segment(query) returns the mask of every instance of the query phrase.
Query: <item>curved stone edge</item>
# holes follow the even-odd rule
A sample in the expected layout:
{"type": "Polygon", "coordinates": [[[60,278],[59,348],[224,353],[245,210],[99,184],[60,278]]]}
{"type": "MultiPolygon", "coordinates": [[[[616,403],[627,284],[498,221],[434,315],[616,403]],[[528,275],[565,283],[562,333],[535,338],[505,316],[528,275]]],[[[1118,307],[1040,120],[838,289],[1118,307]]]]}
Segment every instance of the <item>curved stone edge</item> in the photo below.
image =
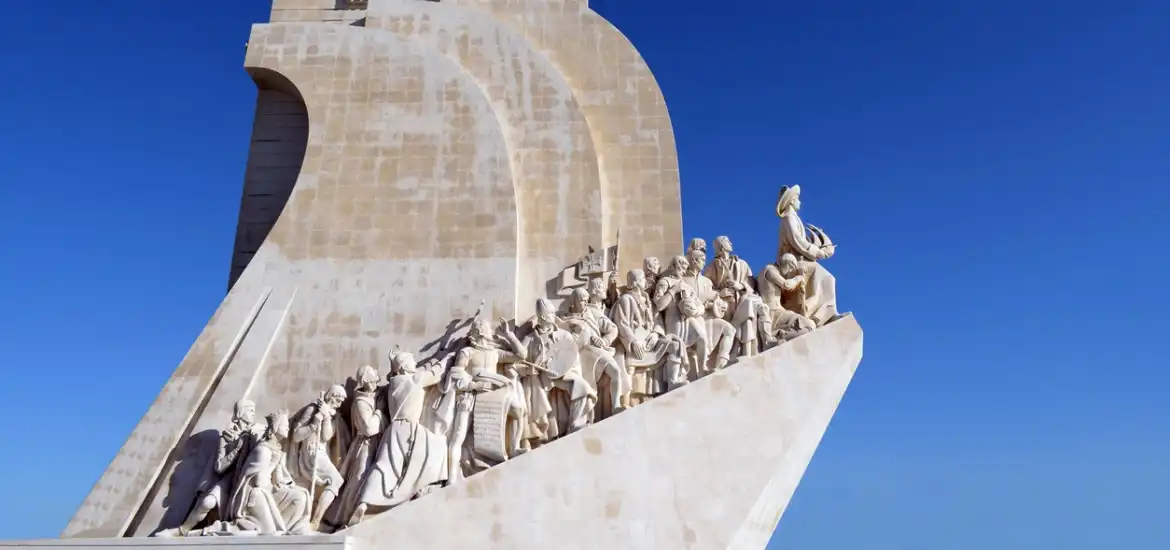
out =
{"type": "Polygon", "coordinates": [[[519,222],[517,247],[525,266],[517,276],[517,320],[532,316],[536,299],[548,297],[545,286],[591,247],[601,247],[608,239],[603,230],[606,216],[598,157],[585,116],[574,91],[555,66],[526,39],[509,26],[481,12],[438,3],[396,0],[371,1],[366,12],[366,28],[385,30],[445,54],[477,82],[494,107],[508,135],[512,160],[519,222]]]}
{"type": "Polygon", "coordinates": [[[520,457],[344,531],[359,550],[395,547],[437,549],[488,548],[501,550],[614,548],[761,549],[774,529],[862,357],[862,330],[851,315],[827,326],[520,457]],[[458,518],[458,528],[451,528],[451,518],[458,518]]]}
{"type": "MultiPolygon", "coordinates": [[[[603,229],[609,246],[619,230],[623,247],[618,272],[639,268],[643,257],[655,256],[664,261],[678,252],[684,245],[678,158],[673,128],[662,91],[645,60],[624,34],[582,0],[443,0],[445,4],[485,11],[526,37],[559,69],[574,91],[587,120],[598,155],[607,220],[603,229]]],[[[369,0],[374,4],[403,0],[369,0]]]]}

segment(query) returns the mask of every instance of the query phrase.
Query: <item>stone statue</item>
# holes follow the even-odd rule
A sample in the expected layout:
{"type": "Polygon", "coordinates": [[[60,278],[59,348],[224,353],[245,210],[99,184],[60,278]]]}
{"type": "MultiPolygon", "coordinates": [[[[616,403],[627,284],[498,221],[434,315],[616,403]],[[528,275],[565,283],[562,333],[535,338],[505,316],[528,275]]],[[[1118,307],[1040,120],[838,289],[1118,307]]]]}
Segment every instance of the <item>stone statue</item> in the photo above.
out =
{"type": "Polygon", "coordinates": [[[706,333],[706,327],[702,317],[704,309],[700,300],[697,305],[687,304],[686,311],[693,313],[697,306],[698,311],[697,315],[687,315],[684,311],[684,298],[699,300],[694,290],[682,280],[689,268],[688,258],[676,255],[671,261],[669,267],[659,276],[653,296],[653,305],[663,316],[664,333],[669,342],[670,349],[667,355],[663,375],[663,382],[668,390],[684,385],[688,382],[687,370],[682,369],[684,361],[690,367],[690,357],[708,357],[710,348],[706,333]]]}
{"type": "Polygon", "coordinates": [[[583,428],[587,425],[597,398],[596,392],[582,375],[577,342],[571,333],[559,327],[555,308],[547,299],[539,299],[537,305],[531,333],[521,342],[512,332],[506,334],[517,353],[516,369],[520,376],[528,404],[528,428],[526,436],[532,448],[583,428]]]}
{"type": "MultiPolygon", "coordinates": [[[[713,282],[702,273],[706,263],[706,253],[704,244],[703,248],[690,248],[686,255],[686,265],[682,272],[678,275],[683,284],[689,287],[702,302],[708,303],[718,296],[714,289],[713,282]]],[[[700,239],[696,239],[700,243],[704,242],[700,239]]]]}
{"type": "Polygon", "coordinates": [[[773,343],[771,314],[769,310],[755,292],[752,271],[747,262],[733,254],[732,242],[725,236],[718,236],[714,242],[715,253],[714,258],[704,271],[704,275],[711,280],[715,290],[726,303],[729,312],[726,319],[737,331],[738,356],[751,356],[755,355],[773,343]]]}
{"type": "Polygon", "coordinates": [[[691,254],[694,252],[701,252],[703,257],[703,262],[705,265],[707,252],[707,245],[705,240],[701,238],[693,238],[688,245],[686,252],[688,259],[691,260],[692,258],[691,254]]]}
{"type": "Polygon", "coordinates": [[[517,456],[528,450],[525,437],[528,421],[527,400],[517,372],[511,365],[520,357],[496,344],[492,327],[486,320],[477,320],[470,327],[467,346],[459,349],[448,377],[449,391],[456,392],[455,416],[449,442],[451,463],[447,481],[456,482],[464,476],[494,465],[512,456],[517,456]],[[469,437],[478,396],[490,394],[486,401],[480,403],[478,418],[482,423],[497,427],[493,431],[486,425],[481,425],[479,438],[469,437]],[[500,360],[505,357],[510,360],[506,363],[500,360]]]}
{"type": "MultiPolygon", "coordinates": [[[[720,295],[715,291],[713,282],[702,273],[706,260],[706,244],[700,239],[695,239],[688,253],[687,263],[681,278],[683,285],[690,289],[694,296],[702,305],[700,316],[704,321],[706,326],[712,327],[716,332],[705,331],[706,346],[713,356],[692,353],[690,360],[690,372],[693,379],[705,372],[721,369],[730,361],[732,349],[735,345],[737,332],[736,327],[722,317],[715,318],[713,304],[720,295]],[[732,334],[731,339],[721,338],[722,334],[732,334]],[[713,361],[715,365],[709,366],[708,361],[713,361]]],[[[754,325],[749,325],[745,331],[749,334],[754,330],[754,325]]],[[[726,311],[726,304],[721,310],[726,311]]],[[[749,319],[743,322],[748,323],[749,319]]]]}
{"type": "Polygon", "coordinates": [[[336,464],[344,457],[348,429],[337,411],[346,398],[345,389],[339,385],[333,385],[322,393],[313,403],[301,409],[292,422],[292,443],[288,459],[292,473],[298,484],[309,488],[311,496],[319,490],[319,498],[315,499],[312,522],[316,526],[340,492],[344,479],[336,464]]]}
{"type": "Polygon", "coordinates": [[[697,378],[701,377],[726,367],[730,359],[730,351],[736,344],[738,331],[725,319],[728,315],[728,303],[720,297],[717,297],[705,305],[706,311],[704,316],[705,328],[711,354],[704,357],[696,356],[693,361],[693,368],[697,378]]]}
{"type": "Polygon", "coordinates": [[[618,326],[605,315],[604,304],[600,302],[598,292],[590,286],[593,294],[584,289],[574,289],[569,298],[569,313],[562,319],[577,340],[581,361],[583,377],[596,389],[601,388],[603,381],[609,388],[609,400],[603,410],[595,410],[595,420],[604,419],[627,408],[630,387],[629,373],[617,363],[612,345],[618,336],[618,326]]]}
{"type": "Polygon", "coordinates": [[[621,287],[620,278],[617,271],[609,271],[606,276],[604,308],[605,312],[613,307],[621,293],[621,287]]]}
{"type": "Polygon", "coordinates": [[[607,278],[595,277],[588,281],[585,288],[586,296],[584,303],[595,315],[606,315],[608,308],[605,302],[609,293],[609,283],[607,278]]]}
{"type": "Polygon", "coordinates": [[[659,259],[653,256],[644,258],[642,270],[646,281],[646,288],[648,292],[656,288],[657,281],[661,272],[661,265],[659,259]]]}
{"type": "Polygon", "coordinates": [[[386,414],[379,405],[385,406],[385,396],[381,400],[377,394],[380,376],[374,367],[368,365],[360,368],[355,376],[356,384],[353,401],[349,413],[352,439],[347,447],[346,453],[339,466],[339,472],[344,480],[339,498],[335,502],[332,509],[327,512],[326,524],[332,529],[342,528],[357,508],[361,484],[374,458],[377,446],[386,425],[386,414]]]}
{"type": "Polygon", "coordinates": [[[155,536],[163,537],[186,536],[199,533],[194,531],[195,527],[205,520],[212,511],[219,510],[219,520],[231,520],[227,505],[239,465],[248,455],[258,436],[255,432],[255,404],[248,400],[240,400],[234,404],[231,423],[220,435],[215,457],[209,462],[196,487],[196,496],[193,507],[179,527],[158,532],[155,536]]]}
{"type": "Polygon", "coordinates": [[[383,434],[377,450],[376,459],[362,485],[358,505],[349,524],[357,524],[368,513],[386,510],[406,502],[446,482],[448,474],[448,443],[445,435],[432,432],[421,424],[426,401],[427,389],[440,383],[443,373],[440,364],[435,363],[430,370],[418,370],[412,354],[403,351],[393,356],[387,392],[387,401],[389,408],[389,424],[383,434]]]}
{"type": "Polygon", "coordinates": [[[804,310],[798,312],[812,320],[818,327],[840,318],[837,307],[835,278],[817,261],[830,258],[835,254],[835,246],[826,234],[819,228],[810,224],[806,226],[798,214],[801,205],[800,196],[800,185],[782,188],[775,212],[781,219],[778,259],[784,254],[792,254],[798,261],[801,271],[806,279],[804,287],[804,310]]]}
{"type": "Polygon", "coordinates": [[[803,311],[805,278],[794,255],[784,253],[777,264],[768,264],[760,274],[759,283],[761,298],[770,311],[776,332],[775,336],[783,342],[815,329],[815,323],[797,311],[803,311]]]}
{"type": "Polygon", "coordinates": [[[310,491],[297,485],[287,468],[283,446],[289,435],[289,418],[286,410],[266,416],[266,429],[242,465],[240,475],[230,502],[231,516],[235,518],[235,529],[223,528],[224,531],[253,532],[264,535],[292,534],[297,535],[310,533],[309,518],[310,491]]]}
{"type": "Polygon", "coordinates": [[[618,330],[617,351],[615,358],[621,367],[625,369],[631,378],[630,403],[635,405],[661,393],[665,390],[661,377],[660,367],[666,358],[668,348],[664,330],[647,292],[647,280],[642,270],[635,269],[628,272],[626,287],[611,310],[610,315],[618,330]]]}

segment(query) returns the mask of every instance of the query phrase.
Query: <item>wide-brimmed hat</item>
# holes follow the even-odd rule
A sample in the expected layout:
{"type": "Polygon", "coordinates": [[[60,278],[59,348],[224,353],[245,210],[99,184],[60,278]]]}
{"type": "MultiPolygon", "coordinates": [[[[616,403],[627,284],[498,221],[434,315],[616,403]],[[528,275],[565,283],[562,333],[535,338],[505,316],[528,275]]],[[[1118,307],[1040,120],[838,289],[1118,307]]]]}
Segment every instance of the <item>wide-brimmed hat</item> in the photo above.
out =
{"type": "Polygon", "coordinates": [[[779,196],[776,208],[776,212],[778,216],[782,216],[785,211],[798,199],[801,191],[799,185],[795,185],[790,187],[786,186],[782,187],[779,196]]]}

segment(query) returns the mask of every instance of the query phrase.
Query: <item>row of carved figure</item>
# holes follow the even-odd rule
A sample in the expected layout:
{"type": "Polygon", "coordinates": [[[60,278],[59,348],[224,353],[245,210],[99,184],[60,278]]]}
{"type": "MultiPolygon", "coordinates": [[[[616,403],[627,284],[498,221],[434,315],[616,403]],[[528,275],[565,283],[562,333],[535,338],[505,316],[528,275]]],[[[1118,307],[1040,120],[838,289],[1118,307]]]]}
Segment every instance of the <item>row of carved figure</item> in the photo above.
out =
{"type": "Polygon", "coordinates": [[[213,465],[198,483],[195,502],[181,526],[158,532],[159,536],[211,534],[294,534],[338,530],[510,459],[729,365],[841,317],[837,310],[835,280],[817,261],[833,256],[835,247],[824,232],[799,220],[799,187],[783,189],[776,213],[782,218],[778,259],[755,276],[746,262],[735,255],[728,237],[717,237],[709,264],[706,242],[696,238],[662,270],[657,258],[645,258],[644,268],[628,271],[623,286],[609,273],[588,280],[584,287],[574,289],[559,312],[548,300],[538,300],[536,317],[520,327],[506,321],[497,325],[477,317],[464,338],[449,343],[419,365],[410,352],[394,350],[385,384],[373,366],[360,367],[349,391],[336,384],[291,417],[282,410],[256,424],[254,403],[237,402],[231,424],[222,432],[213,465]]]}

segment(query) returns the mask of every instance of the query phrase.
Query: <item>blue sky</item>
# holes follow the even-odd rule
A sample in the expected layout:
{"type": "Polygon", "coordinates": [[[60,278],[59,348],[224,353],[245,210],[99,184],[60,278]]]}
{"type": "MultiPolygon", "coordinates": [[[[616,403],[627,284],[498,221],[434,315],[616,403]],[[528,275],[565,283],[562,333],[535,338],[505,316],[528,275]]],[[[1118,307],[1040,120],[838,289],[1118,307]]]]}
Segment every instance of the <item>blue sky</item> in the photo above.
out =
{"type": "MultiPolygon", "coordinates": [[[[770,547],[804,549],[1139,549],[1170,546],[1170,414],[1163,338],[1170,201],[1170,4],[1163,1],[916,1],[732,2],[595,0],[594,5],[639,46],[665,92],[678,139],[687,237],[727,234],[756,268],[773,258],[777,225],[769,206],[781,184],[803,185],[806,220],[825,228],[842,246],[827,266],[838,276],[841,306],[855,312],[866,331],[866,358],[770,547]]],[[[189,2],[60,0],[8,3],[0,26],[0,305],[1,414],[10,432],[0,466],[5,473],[0,539],[56,536],[181,359],[224,295],[255,93],[241,66],[250,23],[266,18],[267,1],[189,2]]]]}

